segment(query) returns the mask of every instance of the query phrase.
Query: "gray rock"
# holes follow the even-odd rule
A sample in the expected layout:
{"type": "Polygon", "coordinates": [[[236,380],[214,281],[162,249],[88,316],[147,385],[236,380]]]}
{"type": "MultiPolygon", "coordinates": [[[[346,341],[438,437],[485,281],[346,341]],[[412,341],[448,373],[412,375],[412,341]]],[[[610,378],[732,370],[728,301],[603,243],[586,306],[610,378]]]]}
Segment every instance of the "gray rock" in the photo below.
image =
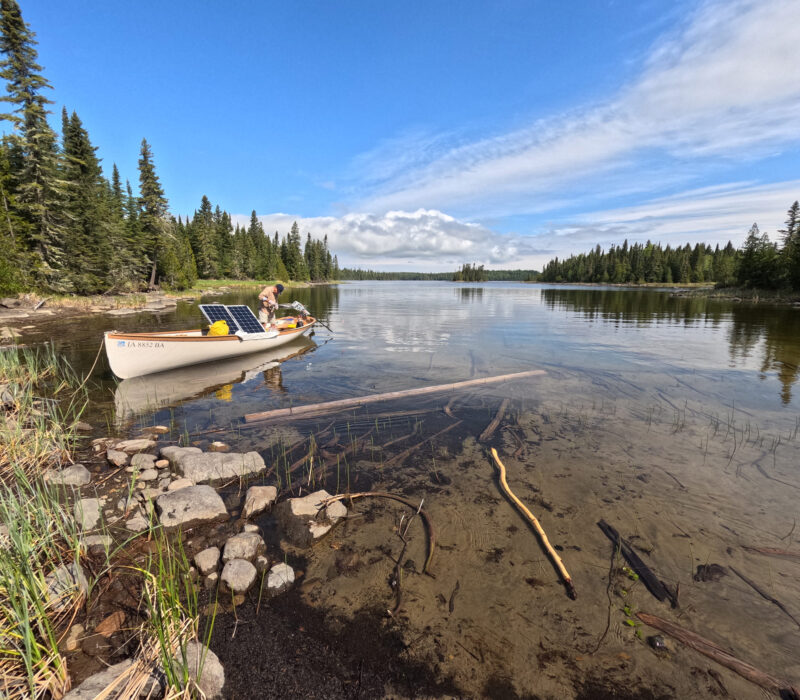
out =
{"type": "Polygon", "coordinates": [[[130,461],[130,465],[141,470],[152,469],[154,466],[156,459],[155,455],[147,453],[139,453],[133,455],[130,461]]]}
{"type": "Polygon", "coordinates": [[[183,654],[179,653],[176,657],[175,662],[178,668],[187,668],[189,677],[195,681],[207,700],[221,697],[225,681],[224,670],[217,656],[208,648],[196,641],[192,641],[187,644],[183,654]]]}
{"type": "Polygon", "coordinates": [[[101,516],[101,501],[97,498],[87,498],[76,501],[74,507],[74,514],[76,519],[80,526],[84,531],[94,529],[99,524],[101,516]]]}
{"type": "Polygon", "coordinates": [[[97,697],[119,676],[128,668],[132,665],[133,659],[127,659],[119,663],[109,667],[102,671],[89,677],[78,686],[63,696],[63,700],[93,700],[97,697]]]}
{"type": "Polygon", "coordinates": [[[124,440],[116,444],[116,449],[131,454],[141,452],[156,446],[156,441],[144,438],[137,438],[139,439],[124,440]]]}
{"type": "Polygon", "coordinates": [[[234,593],[246,593],[254,583],[257,575],[257,571],[254,565],[250,562],[243,559],[232,559],[226,563],[222,571],[221,579],[228,589],[234,593]]]}
{"type": "Polygon", "coordinates": [[[161,524],[165,527],[189,527],[199,523],[220,521],[228,519],[228,513],[221,498],[211,486],[202,485],[188,487],[162,495],[156,499],[156,508],[161,524]]]}
{"type": "Polygon", "coordinates": [[[277,489],[273,486],[253,486],[248,489],[245,500],[242,516],[246,519],[265,511],[268,507],[274,503],[277,497],[277,489]]]}
{"type": "Polygon", "coordinates": [[[194,558],[194,561],[199,571],[202,575],[206,576],[215,571],[218,566],[220,558],[220,551],[218,547],[209,547],[196,554],[194,558]]]}
{"type": "Polygon", "coordinates": [[[77,431],[84,432],[91,432],[93,429],[92,425],[86,422],[80,421],[75,423],[74,427],[77,431]]]}
{"type": "Polygon", "coordinates": [[[175,491],[189,487],[195,484],[189,479],[184,478],[180,478],[173,481],[167,487],[169,491],[175,491]]]}
{"type": "Polygon", "coordinates": [[[217,572],[213,572],[207,576],[204,583],[206,590],[212,590],[216,588],[218,584],[219,580],[219,575],[217,572]]]}
{"type": "Polygon", "coordinates": [[[347,509],[341,501],[334,501],[326,506],[325,513],[330,522],[335,524],[340,519],[347,516],[347,509]]]}
{"type": "Polygon", "coordinates": [[[196,447],[182,447],[174,445],[166,446],[160,449],[160,457],[169,461],[170,466],[174,467],[178,460],[185,455],[194,454],[202,454],[202,450],[196,447]]]}
{"type": "Polygon", "coordinates": [[[243,559],[251,562],[260,554],[264,553],[266,549],[264,541],[261,536],[255,533],[249,533],[243,532],[233,537],[229,538],[225,544],[222,556],[223,562],[227,562],[235,559],[243,559]]]}
{"type": "Polygon", "coordinates": [[[134,532],[141,532],[149,527],[149,522],[141,512],[137,512],[124,523],[127,530],[134,532]]]}
{"type": "Polygon", "coordinates": [[[121,316],[132,315],[140,312],[139,310],[131,308],[122,308],[118,309],[114,309],[106,311],[107,315],[117,316],[121,316]]]}
{"type": "Polygon", "coordinates": [[[279,594],[290,588],[295,580],[295,575],[293,570],[288,564],[281,562],[273,566],[269,571],[267,578],[267,588],[271,595],[275,595],[279,594]]]}
{"type": "Polygon", "coordinates": [[[113,465],[117,467],[122,467],[127,465],[129,460],[128,456],[125,452],[113,449],[108,449],[106,453],[106,457],[109,462],[113,465]]]}
{"type": "Polygon", "coordinates": [[[46,596],[54,611],[61,612],[67,609],[74,599],[85,597],[88,592],[88,581],[80,564],[74,562],[68,565],[63,564],[45,577],[46,596]]]}
{"type": "Polygon", "coordinates": [[[327,491],[321,490],[300,498],[291,498],[277,505],[275,509],[275,515],[287,540],[298,546],[306,547],[330,530],[331,526],[322,507],[323,502],[331,497],[327,491]]]}
{"type": "Polygon", "coordinates": [[[195,483],[212,483],[256,475],[266,469],[266,465],[260,455],[256,452],[242,453],[212,453],[190,454],[182,456],[175,460],[174,467],[178,474],[191,480],[195,483]]]}
{"type": "Polygon", "coordinates": [[[158,478],[158,471],[153,468],[143,470],[137,477],[139,481],[146,482],[153,481],[158,478]]]}
{"type": "Polygon", "coordinates": [[[48,479],[50,483],[59,485],[82,486],[91,482],[91,475],[88,469],[81,464],[75,464],[58,471],[54,471],[48,472],[48,479]]]}
{"type": "Polygon", "coordinates": [[[260,534],[261,531],[258,525],[251,523],[245,523],[243,527],[243,532],[260,534]]]}

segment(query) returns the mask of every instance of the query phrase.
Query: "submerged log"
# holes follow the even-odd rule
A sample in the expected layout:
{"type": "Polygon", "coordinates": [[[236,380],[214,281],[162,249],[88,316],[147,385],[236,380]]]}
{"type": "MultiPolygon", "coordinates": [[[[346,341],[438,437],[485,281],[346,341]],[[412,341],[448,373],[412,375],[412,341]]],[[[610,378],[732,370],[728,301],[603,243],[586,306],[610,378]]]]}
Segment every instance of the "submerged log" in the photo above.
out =
{"type": "Polygon", "coordinates": [[[629,543],[621,537],[618,531],[603,520],[599,520],[598,525],[620,551],[627,562],[644,583],[647,588],[659,601],[670,600],[673,605],[677,603],[676,598],[657,577],[635,552],[629,543]]]}
{"type": "Polygon", "coordinates": [[[485,442],[493,435],[504,416],[511,399],[505,398],[502,402],[495,416],[488,426],[481,434],[478,439],[479,442],[485,442]]]}
{"type": "Polygon", "coordinates": [[[249,423],[277,418],[302,416],[308,414],[338,410],[342,408],[383,401],[399,399],[452,390],[453,391],[467,387],[513,380],[546,374],[545,370],[531,370],[522,372],[475,379],[453,383],[371,395],[294,407],[278,409],[245,415],[245,422],[249,423]]]}
{"type": "Polygon", "coordinates": [[[763,555],[800,561],[800,552],[796,552],[775,548],[761,547],[743,546],[744,550],[754,553],[758,553],[763,555]]]}
{"type": "Polygon", "coordinates": [[[669,635],[686,645],[738,674],[748,680],[768,690],[778,693],[783,697],[795,700],[800,700],[800,691],[789,682],[766,673],[739,659],[709,640],[697,634],[656,616],[640,612],[635,615],[644,623],[669,635]]]}

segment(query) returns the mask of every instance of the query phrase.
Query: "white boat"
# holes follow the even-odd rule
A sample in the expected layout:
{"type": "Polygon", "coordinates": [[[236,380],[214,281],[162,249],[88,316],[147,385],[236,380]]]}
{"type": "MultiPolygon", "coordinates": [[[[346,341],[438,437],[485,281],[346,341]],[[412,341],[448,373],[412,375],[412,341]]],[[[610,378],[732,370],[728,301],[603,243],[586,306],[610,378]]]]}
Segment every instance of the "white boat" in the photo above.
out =
{"type": "Polygon", "coordinates": [[[282,362],[300,356],[316,347],[314,340],[301,336],[279,348],[211,363],[199,364],[122,380],[115,388],[114,394],[116,422],[120,425],[137,416],[181,403],[186,400],[217,394],[220,399],[229,396],[232,385],[252,380],[260,375],[268,383],[273,379],[274,371],[282,362]]]}
{"type": "Polygon", "coordinates": [[[225,306],[219,303],[199,306],[210,322],[225,320],[230,328],[229,335],[206,335],[200,330],[133,333],[112,331],[104,333],[106,353],[111,370],[121,380],[191,365],[215,361],[277,348],[310,332],[317,320],[308,314],[280,318],[273,328],[265,329],[247,306],[225,306]]]}

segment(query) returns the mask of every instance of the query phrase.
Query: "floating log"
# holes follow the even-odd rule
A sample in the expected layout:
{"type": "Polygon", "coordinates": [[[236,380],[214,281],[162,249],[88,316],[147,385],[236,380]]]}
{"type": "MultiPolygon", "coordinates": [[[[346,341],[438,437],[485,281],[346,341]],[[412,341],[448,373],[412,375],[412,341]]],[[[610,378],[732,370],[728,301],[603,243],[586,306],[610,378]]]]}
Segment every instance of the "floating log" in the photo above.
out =
{"type": "Polygon", "coordinates": [[[318,414],[327,411],[333,411],[348,407],[383,401],[399,399],[447,391],[454,391],[467,387],[513,380],[546,374],[545,370],[531,370],[522,372],[474,379],[454,383],[424,387],[339,400],[260,412],[245,415],[245,422],[249,423],[283,417],[296,417],[314,413],[318,414]]]}
{"type": "Polygon", "coordinates": [[[491,453],[499,470],[501,486],[504,492],[531,524],[539,536],[541,541],[552,561],[555,565],[563,580],[570,598],[575,600],[577,596],[572,580],[556,550],[552,547],[544,530],[538,520],[516,495],[511,491],[506,479],[506,470],[495,448],[491,448],[491,453]]]}
{"type": "Polygon", "coordinates": [[[618,531],[601,519],[597,524],[620,551],[627,562],[644,583],[648,590],[661,602],[668,598],[674,605],[678,602],[673,595],[634,551],[631,545],[621,537],[618,531]]]}
{"type": "Polygon", "coordinates": [[[478,441],[483,442],[487,441],[494,433],[502,420],[507,409],[510,399],[505,398],[502,402],[494,418],[487,427],[480,435],[478,441]]]}
{"type": "Polygon", "coordinates": [[[795,700],[800,700],[800,692],[790,682],[770,675],[741,660],[709,640],[697,634],[656,616],[640,612],[635,615],[644,623],[669,635],[686,645],[738,674],[748,680],[768,690],[778,693],[783,697],[795,700]]]}

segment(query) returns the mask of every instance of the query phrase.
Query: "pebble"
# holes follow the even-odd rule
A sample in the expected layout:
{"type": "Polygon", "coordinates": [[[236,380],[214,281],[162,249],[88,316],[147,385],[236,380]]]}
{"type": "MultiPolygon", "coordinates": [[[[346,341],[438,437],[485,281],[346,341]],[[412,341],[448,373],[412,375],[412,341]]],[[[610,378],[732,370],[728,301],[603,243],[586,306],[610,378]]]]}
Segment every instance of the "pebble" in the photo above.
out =
{"type": "Polygon", "coordinates": [[[82,624],[77,623],[71,627],[67,636],[58,647],[64,652],[73,652],[80,648],[80,642],[85,630],[82,624]]]}
{"type": "Polygon", "coordinates": [[[159,469],[165,469],[169,467],[169,460],[165,459],[159,459],[155,461],[154,466],[159,469]]]}
{"type": "Polygon", "coordinates": [[[156,480],[158,477],[158,470],[151,468],[150,469],[146,469],[139,474],[138,477],[139,480],[144,482],[156,480]]]}
{"type": "Polygon", "coordinates": [[[106,457],[109,462],[113,465],[117,467],[122,467],[128,464],[129,458],[126,452],[113,449],[108,449],[106,453],[106,457]]]}
{"type": "Polygon", "coordinates": [[[130,462],[131,466],[140,468],[140,470],[153,468],[156,459],[155,455],[147,453],[139,453],[132,456],[130,462]]]}

